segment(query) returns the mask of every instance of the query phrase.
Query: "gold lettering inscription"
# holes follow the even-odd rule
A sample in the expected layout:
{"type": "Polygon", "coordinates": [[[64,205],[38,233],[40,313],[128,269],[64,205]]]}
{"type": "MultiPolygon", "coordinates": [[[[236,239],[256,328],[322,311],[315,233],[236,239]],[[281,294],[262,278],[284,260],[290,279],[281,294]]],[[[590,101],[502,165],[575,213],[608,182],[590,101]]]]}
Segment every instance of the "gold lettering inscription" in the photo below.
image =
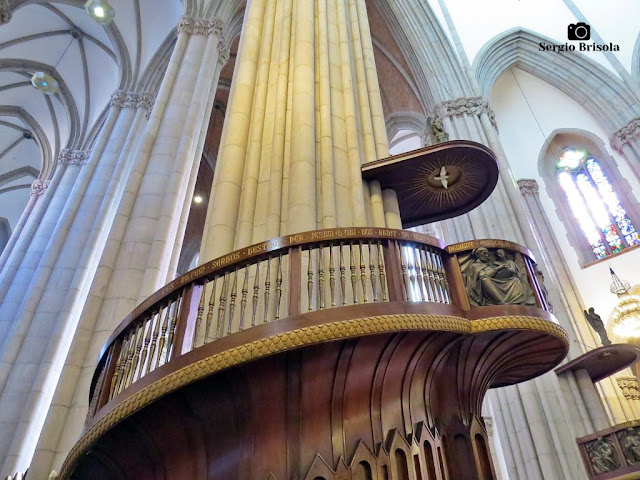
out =
{"type": "Polygon", "coordinates": [[[474,242],[470,241],[469,242],[465,242],[453,245],[449,247],[449,251],[452,252],[457,252],[471,249],[474,245],[474,242]]]}
{"type": "Polygon", "coordinates": [[[295,243],[300,242],[304,240],[304,236],[301,234],[295,234],[297,235],[292,235],[288,236],[288,239],[289,243],[295,243]]]}

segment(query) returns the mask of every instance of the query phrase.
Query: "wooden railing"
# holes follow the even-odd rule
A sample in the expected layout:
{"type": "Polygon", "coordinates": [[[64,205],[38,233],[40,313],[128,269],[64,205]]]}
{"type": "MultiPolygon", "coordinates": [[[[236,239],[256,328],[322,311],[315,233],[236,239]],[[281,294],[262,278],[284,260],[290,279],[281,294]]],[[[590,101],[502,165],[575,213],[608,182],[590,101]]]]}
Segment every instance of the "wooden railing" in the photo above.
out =
{"type": "Polygon", "coordinates": [[[464,310],[471,309],[458,256],[470,254],[475,248],[503,249],[520,262],[522,272],[538,307],[549,311],[542,286],[538,283],[534,260],[528,250],[516,244],[500,240],[482,240],[446,246],[435,238],[409,231],[375,228],[347,228],[307,232],[274,239],[244,248],[204,264],[169,283],[138,306],[117,328],[104,347],[91,385],[89,419],[107,403],[150,372],[192,350],[231,334],[261,324],[310,312],[359,304],[382,302],[426,302],[456,305],[464,310]]]}

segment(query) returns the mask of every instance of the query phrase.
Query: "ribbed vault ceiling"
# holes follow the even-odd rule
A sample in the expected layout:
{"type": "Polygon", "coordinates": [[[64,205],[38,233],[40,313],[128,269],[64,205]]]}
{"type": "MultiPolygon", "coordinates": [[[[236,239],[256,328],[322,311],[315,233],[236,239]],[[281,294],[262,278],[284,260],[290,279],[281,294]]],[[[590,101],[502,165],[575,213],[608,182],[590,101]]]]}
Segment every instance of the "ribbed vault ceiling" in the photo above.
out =
{"type": "Polygon", "coordinates": [[[0,27],[0,191],[10,185],[29,185],[39,173],[41,179],[49,179],[55,166],[55,159],[61,148],[84,149],[89,147],[112,93],[117,89],[133,90],[144,84],[145,73],[158,49],[172,32],[182,14],[183,6],[179,0],[109,0],[116,11],[115,21],[107,27],[97,24],[84,12],[84,0],[61,0],[56,2],[35,0],[8,0],[11,20],[0,27]],[[60,91],[54,95],[48,96],[33,88],[30,83],[31,74],[39,70],[47,72],[60,82],[60,91]]]}

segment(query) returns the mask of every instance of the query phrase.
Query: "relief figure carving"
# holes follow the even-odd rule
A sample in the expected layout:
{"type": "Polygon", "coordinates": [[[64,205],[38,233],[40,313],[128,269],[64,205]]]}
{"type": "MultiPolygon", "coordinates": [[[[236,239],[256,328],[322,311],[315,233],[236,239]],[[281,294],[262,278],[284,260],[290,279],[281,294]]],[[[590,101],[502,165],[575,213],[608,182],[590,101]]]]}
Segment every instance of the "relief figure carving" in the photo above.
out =
{"type": "Polygon", "coordinates": [[[602,437],[587,445],[587,449],[593,470],[597,474],[608,472],[620,468],[620,463],[614,447],[611,441],[602,437]]]}
{"type": "Polygon", "coordinates": [[[467,293],[471,306],[502,305],[508,304],[527,305],[536,305],[535,297],[531,288],[524,268],[511,258],[504,249],[498,249],[494,252],[490,252],[487,248],[481,247],[475,249],[469,254],[459,257],[461,269],[467,293]]]}
{"type": "Polygon", "coordinates": [[[633,464],[640,463],[640,433],[637,428],[630,427],[625,430],[618,433],[618,438],[624,452],[624,456],[629,464],[633,464]]]}

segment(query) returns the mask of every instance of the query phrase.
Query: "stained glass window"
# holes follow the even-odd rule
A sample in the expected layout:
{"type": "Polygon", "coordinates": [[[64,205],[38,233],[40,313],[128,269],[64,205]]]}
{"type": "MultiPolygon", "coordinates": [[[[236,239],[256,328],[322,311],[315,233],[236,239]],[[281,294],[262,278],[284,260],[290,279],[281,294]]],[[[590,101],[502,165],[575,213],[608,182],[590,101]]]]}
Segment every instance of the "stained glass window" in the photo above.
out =
{"type": "Polygon", "coordinates": [[[583,150],[569,148],[564,150],[557,161],[556,166],[558,180],[567,197],[570,208],[590,246],[596,258],[600,259],[634,245],[640,244],[640,237],[607,177],[597,160],[588,152],[583,150]]]}

